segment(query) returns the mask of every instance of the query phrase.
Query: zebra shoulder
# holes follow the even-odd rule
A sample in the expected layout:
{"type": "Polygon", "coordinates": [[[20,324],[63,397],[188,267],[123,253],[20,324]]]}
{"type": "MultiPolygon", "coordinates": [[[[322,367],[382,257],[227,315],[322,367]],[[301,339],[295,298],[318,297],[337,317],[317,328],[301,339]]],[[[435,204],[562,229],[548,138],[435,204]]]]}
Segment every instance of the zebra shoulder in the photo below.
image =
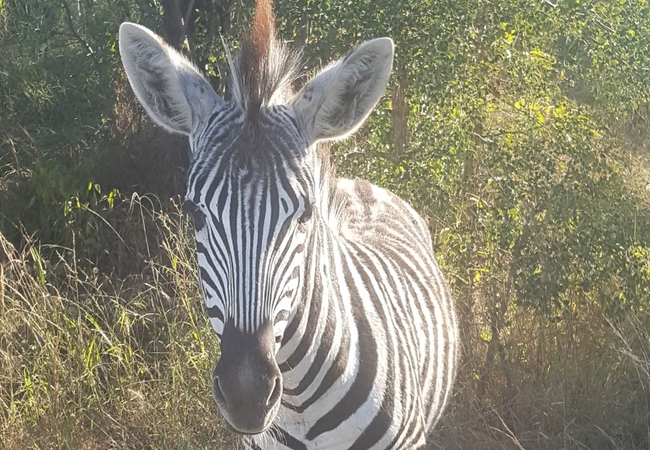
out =
{"type": "Polygon", "coordinates": [[[430,235],[427,223],[409,204],[387,189],[382,188],[362,179],[351,179],[339,178],[336,183],[337,195],[340,200],[340,231],[342,235],[350,239],[367,238],[380,239],[388,233],[394,232],[399,230],[408,232],[412,236],[424,240],[430,248],[430,235]]]}

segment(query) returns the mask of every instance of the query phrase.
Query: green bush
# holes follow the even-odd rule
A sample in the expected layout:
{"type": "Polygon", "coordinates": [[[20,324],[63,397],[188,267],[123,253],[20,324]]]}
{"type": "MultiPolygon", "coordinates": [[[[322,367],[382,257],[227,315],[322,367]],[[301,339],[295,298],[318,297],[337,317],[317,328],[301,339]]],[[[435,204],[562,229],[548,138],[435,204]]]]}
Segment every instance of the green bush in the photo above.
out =
{"type": "MultiPolygon", "coordinates": [[[[354,1],[277,0],[275,6],[281,36],[304,48],[305,67],[312,69],[344,54],[364,39],[388,34],[397,42],[394,74],[386,95],[365,126],[354,137],[331,146],[340,175],[366,178],[399,194],[429,219],[436,251],[458,301],[464,353],[456,397],[435,440],[447,448],[648,448],[648,338],[650,286],[650,198],[647,144],[650,89],[650,7],[647,1],[572,0],[565,2],[534,0],[354,1]]],[[[7,437],[10,429],[41,429],[61,437],[57,445],[75,445],[83,440],[74,425],[101,422],[118,447],[126,436],[156,435],[159,447],[172,440],[194,446],[217,442],[217,432],[183,431],[194,415],[204,415],[210,399],[200,390],[203,362],[187,373],[180,366],[217,355],[198,343],[211,339],[195,303],[179,312],[173,306],[197,295],[186,230],[163,225],[175,222],[175,196],[183,193],[186,143],[152,126],[134,99],[119,62],[116,41],[119,23],[134,20],[164,34],[171,12],[158,2],[142,1],[0,0],[0,106],[0,230],[19,250],[20,269],[0,259],[12,281],[4,294],[12,312],[0,318],[0,350],[21,360],[1,382],[0,400],[7,408],[0,430],[7,437]],[[119,379],[142,380],[148,377],[168,380],[182,400],[170,405],[152,389],[141,390],[160,411],[171,411],[164,426],[180,434],[165,434],[160,423],[106,425],[132,401],[119,379]],[[33,334],[12,353],[7,350],[19,339],[14,323],[32,323],[31,311],[53,319],[38,325],[57,338],[44,347],[33,334]],[[163,342],[183,343],[183,358],[148,351],[156,326],[165,326],[163,342]],[[52,390],[52,375],[69,371],[76,374],[79,390],[52,390]],[[99,372],[85,376],[83,358],[111,373],[107,382],[99,372]],[[143,326],[129,336],[117,325],[124,317],[143,326]],[[48,373],[36,370],[44,356],[54,358],[48,373]],[[64,417],[77,404],[88,418],[64,417]],[[56,400],[60,412],[46,420],[49,402],[56,400]],[[133,210],[143,192],[147,208],[133,210]],[[125,360],[124,351],[137,353],[139,359],[125,360]],[[46,305],[40,300],[49,294],[56,300],[46,305]],[[180,325],[170,311],[183,317],[180,325]]],[[[196,0],[190,13],[184,49],[225,96],[227,73],[222,41],[235,48],[253,3],[196,0]]],[[[16,446],[50,446],[43,438],[22,435],[9,440],[16,446]]]]}

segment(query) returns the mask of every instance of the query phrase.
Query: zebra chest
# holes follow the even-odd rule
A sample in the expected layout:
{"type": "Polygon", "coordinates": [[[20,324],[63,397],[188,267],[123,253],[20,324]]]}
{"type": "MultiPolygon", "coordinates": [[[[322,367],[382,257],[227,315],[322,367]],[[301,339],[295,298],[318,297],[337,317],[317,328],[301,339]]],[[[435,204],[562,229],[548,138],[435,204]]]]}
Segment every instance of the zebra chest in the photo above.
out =
{"type": "Polygon", "coordinates": [[[354,448],[381,450],[389,448],[408,450],[419,448],[425,444],[424,433],[420,433],[420,439],[416,442],[412,441],[407,445],[394,445],[399,433],[399,427],[396,422],[387,428],[383,427],[372,428],[373,418],[377,416],[377,410],[369,405],[365,410],[362,409],[335,428],[326,433],[312,436],[315,423],[317,427],[322,417],[310,417],[310,414],[298,413],[287,408],[281,409],[278,417],[282,418],[274,429],[262,435],[251,438],[248,443],[250,449],[261,450],[271,449],[280,450],[346,450],[354,448]]]}
{"type": "MultiPolygon", "coordinates": [[[[374,334],[368,325],[367,311],[372,307],[372,314],[380,316],[393,315],[386,312],[380,313],[374,303],[383,297],[374,298],[368,294],[363,297],[348,295],[350,303],[345,303],[346,295],[342,294],[340,309],[324,310],[332,320],[329,326],[314,327],[315,336],[309,341],[319,343],[292,370],[284,374],[288,391],[283,396],[283,405],[278,414],[275,428],[271,431],[251,439],[253,449],[320,449],[345,450],[353,448],[374,449],[413,449],[424,443],[424,425],[419,409],[421,405],[415,398],[419,394],[412,390],[417,384],[417,373],[409,362],[408,352],[397,352],[395,348],[397,342],[413,341],[413,336],[396,336],[390,340],[384,331],[374,334]],[[404,429],[416,437],[402,443],[395,443],[404,429]],[[319,362],[318,351],[325,349],[327,357],[324,362],[319,362]],[[406,396],[397,390],[402,388],[411,393],[406,396]],[[310,375],[310,369],[315,367],[319,370],[310,375]]],[[[394,332],[401,335],[409,329],[404,327],[394,332]]]]}

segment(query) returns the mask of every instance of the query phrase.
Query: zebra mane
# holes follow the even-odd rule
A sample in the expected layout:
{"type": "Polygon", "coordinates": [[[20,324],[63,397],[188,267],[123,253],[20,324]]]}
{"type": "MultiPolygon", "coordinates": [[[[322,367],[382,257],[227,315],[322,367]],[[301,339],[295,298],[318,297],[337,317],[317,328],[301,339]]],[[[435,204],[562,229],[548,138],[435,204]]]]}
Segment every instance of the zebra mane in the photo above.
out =
{"type": "Polygon", "coordinates": [[[287,48],[286,44],[278,41],[275,35],[275,19],[272,8],[271,0],[259,0],[256,5],[253,17],[253,22],[247,35],[243,38],[240,51],[236,60],[228,56],[232,79],[231,87],[233,94],[233,99],[246,111],[248,118],[255,118],[261,108],[287,101],[292,93],[291,86],[296,77],[298,65],[299,54],[287,48]]]}

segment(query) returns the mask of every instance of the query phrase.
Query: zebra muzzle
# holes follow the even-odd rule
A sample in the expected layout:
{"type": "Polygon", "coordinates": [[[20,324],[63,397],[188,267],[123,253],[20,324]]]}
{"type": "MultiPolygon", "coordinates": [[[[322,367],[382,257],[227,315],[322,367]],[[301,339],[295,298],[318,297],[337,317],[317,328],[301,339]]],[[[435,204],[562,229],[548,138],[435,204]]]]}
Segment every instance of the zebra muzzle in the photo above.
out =
{"type": "Polygon", "coordinates": [[[213,375],[213,394],[219,410],[231,429],[239,434],[259,434],[269,428],[273,421],[280,405],[282,393],[282,377],[274,355],[275,344],[272,333],[266,331],[246,335],[238,330],[225,329],[221,344],[222,354],[213,375]]]}

